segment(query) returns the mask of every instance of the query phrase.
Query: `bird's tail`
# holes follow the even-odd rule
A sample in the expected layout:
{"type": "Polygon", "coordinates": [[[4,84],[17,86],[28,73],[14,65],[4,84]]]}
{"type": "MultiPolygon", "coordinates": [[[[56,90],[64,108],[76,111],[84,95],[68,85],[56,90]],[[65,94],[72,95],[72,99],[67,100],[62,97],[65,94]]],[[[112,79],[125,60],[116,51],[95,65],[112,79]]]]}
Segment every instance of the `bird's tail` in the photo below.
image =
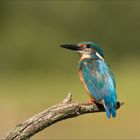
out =
{"type": "Polygon", "coordinates": [[[110,105],[106,106],[105,110],[106,108],[106,114],[109,119],[112,115],[113,118],[116,117],[116,107],[113,105],[110,105]]]}
{"type": "Polygon", "coordinates": [[[107,102],[105,99],[105,107],[107,118],[110,118],[112,115],[113,118],[116,117],[116,102],[107,102]]]}

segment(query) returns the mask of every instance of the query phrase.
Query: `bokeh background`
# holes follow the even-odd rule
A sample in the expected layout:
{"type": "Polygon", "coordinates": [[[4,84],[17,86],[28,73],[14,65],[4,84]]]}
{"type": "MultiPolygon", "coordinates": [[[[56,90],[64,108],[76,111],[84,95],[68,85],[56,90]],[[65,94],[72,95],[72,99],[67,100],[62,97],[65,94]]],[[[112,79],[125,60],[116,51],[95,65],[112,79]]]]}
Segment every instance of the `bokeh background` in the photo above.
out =
{"type": "Polygon", "coordinates": [[[4,136],[8,131],[19,123],[26,120],[33,115],[59,102],[65,98],[71,89],[73,96],[73,100],[81,102],[86,101],[88,97],[83,88],[80,82],[77,71],[77,67],[79,56],[77,53],[60,48],[59,45],[66,43],[77,43],[83,41],[94,41],[102,46],[107,62],[109,63],[116,77],[117,85],[118,100],[125,102],[125,105],[118,110],[116,119],[107,119],[105,113],[90,114],[56,123],[43,131],[32,137],[32,139],[140,139],[140,100],[139,102],[140,95],[139,91],[140,83],[140,13],[140,1],[66,1],[24,1],[0,1],[0,2],[0,115],[0,137],[4,136]]]}

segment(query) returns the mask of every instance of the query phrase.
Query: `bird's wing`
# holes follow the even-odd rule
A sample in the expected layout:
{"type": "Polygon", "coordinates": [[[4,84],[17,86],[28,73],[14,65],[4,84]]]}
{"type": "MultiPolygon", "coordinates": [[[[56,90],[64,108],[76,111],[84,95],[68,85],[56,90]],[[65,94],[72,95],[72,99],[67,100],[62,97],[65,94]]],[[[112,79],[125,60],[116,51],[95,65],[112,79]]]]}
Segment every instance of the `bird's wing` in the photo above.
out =
{"type": "Polygon", "coordinates": [[[101,89],[103,89],[104,85],[104,81],[101,81],[100,79],[100,75],[97,74],[94,68],[94,64],[93,63],[89,63],[85,64],[87,63],[85,62],[82,67],[82,70],[83,78],[85,82],[85,83],[87,86],[91,94],[95,99],[99,101],[103,99],[104,96],[102,92],[101,94],[101,89]]]}
{"type": "Polygon", "coordinates": [[[115,80],[112,73],[110,69],[106,63],[105,61],[88,61],[84,62],[84,60],[81,64],[82,71],[82,75],[85,83],[87,87],[90,92],[91,96],[98,102],[102,102],[103,101],[106,112],[108,118],[110,118],[111,114],[114,118],[116,115],[116,102],[117,98],[116,94],[116,90],[115,86],[116,86],[115,80]]]}
{"type": "Polygon", "coordinates": [[[111,70],[111,68],[108,64],[108,72],[109,72],[111,77],[113,81],[114,86],[116,89],[116,82],[115,77],[111,70]]]}
{"type": "Polygon", "coordinates": [[[115,86],[115,81],[114,79],[111,71],[106,64],[103,65],[105,66],[101,68],[101,71],[99,66],[97,69],[97,64],[89,61],[90,62],[84,62],[82,66],[82,70],[83,78],[91,94],[97,101],[101,101],[106,95],[111,94],[109,93],[111,89],[110,90],[112,84],[112,90],[114,90],[115,86]],[[109,90],[109,92],[107,91],[109,90]]]}

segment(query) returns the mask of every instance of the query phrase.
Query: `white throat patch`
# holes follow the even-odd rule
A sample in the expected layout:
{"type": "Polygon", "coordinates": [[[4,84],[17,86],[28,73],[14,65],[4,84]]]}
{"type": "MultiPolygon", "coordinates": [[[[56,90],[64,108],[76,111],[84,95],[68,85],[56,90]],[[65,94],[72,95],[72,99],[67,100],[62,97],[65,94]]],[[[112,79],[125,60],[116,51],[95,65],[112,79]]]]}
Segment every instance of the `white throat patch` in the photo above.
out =
{"type": "Polygon", "coordinates": [[[91,59],[92,58],[91,55],[87,54],[84,54],[83,52],[81,59],[79,60],[87,59],[91,59]]]}

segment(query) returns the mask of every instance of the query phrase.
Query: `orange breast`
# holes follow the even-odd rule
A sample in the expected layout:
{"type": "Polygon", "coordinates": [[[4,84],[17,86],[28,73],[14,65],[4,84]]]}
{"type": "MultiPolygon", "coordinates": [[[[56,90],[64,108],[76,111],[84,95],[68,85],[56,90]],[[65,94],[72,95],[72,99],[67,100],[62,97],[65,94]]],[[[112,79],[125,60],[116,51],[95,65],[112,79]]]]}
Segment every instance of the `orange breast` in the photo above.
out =
{"type": "Polygon", "coordinates": [[[83,85],[86,91],[92,100],[95,101],[94,97],[92,96],[83,78],[82,71],[81,67],[79,70],[80,71],[78,71],[81,82],[83,85]]]}

